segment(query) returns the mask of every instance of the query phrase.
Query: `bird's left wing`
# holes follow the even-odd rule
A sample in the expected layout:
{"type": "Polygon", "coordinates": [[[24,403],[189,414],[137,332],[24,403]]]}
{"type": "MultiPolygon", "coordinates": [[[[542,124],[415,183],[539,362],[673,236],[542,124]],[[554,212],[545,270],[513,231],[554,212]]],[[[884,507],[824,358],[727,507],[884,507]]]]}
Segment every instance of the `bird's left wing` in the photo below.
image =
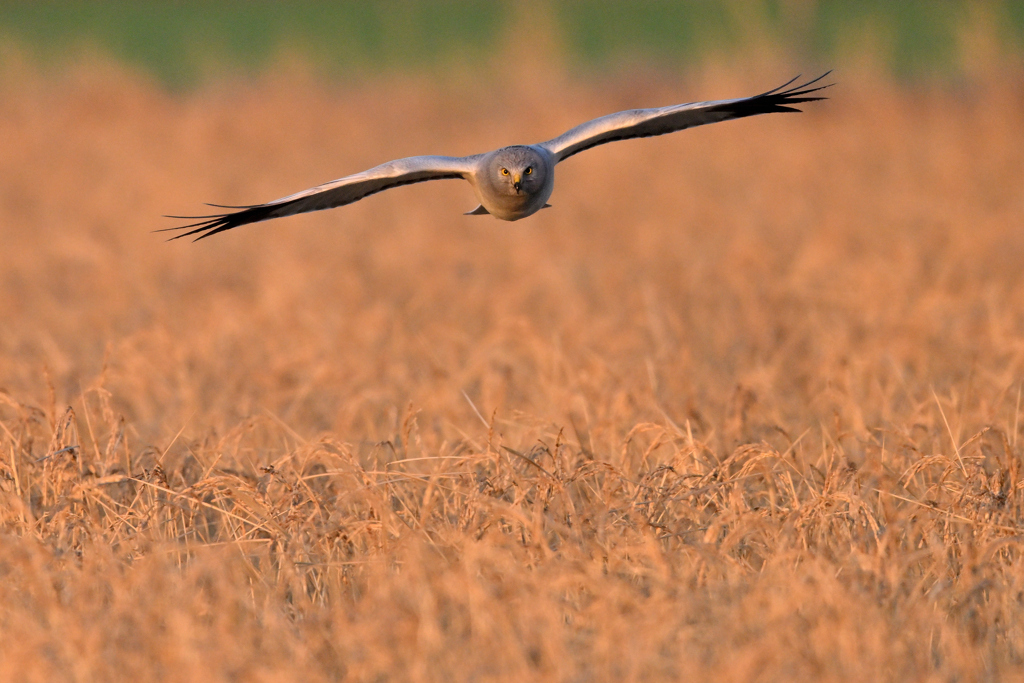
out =
{"type": "Polygon", "coordinates": [[[370,195],[398,186],[432,180],[466,178],[474,172],[480,155],[466,157],[420,156],[394,160],[362,172],[339,179],[268,203],[248,206],[228,206],[212,205],[218,208],[239,209],[236,211],[205,216],[168,216],[172,218],[195,219],[199,221],[188,225],[165,229],[160,231],[176,230],[185,231],[171,239],[195,235],[197,240],[246,224],[302,213],[332,208],[352,203],[370,195]]]}
{"type": "Polygon", "coordinates": [[[551,140],[540,144],[561,161],[580,152],[612,141],[661,135],[700,125],[765,113],[801,111],[792,105],[825,99],[819,96],[807,96],[830,86],[832,84],[813,86],[832,72],[827,72],[817,78],[796,86],[792,85],[799,76],[780,87],[756,96],[746,98],[675,105],[661,108],[629,110],[608,115],[584,123],[551,140]]]}

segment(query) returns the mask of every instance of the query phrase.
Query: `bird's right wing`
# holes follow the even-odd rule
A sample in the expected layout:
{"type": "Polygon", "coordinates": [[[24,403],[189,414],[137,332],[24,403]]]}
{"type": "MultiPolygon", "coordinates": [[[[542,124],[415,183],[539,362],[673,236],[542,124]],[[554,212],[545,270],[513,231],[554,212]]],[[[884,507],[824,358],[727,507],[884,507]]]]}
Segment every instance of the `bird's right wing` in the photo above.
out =
{"type": "Polygon", "coordinates": [[[403,185],[441,179],[467,178],[476,170],[478,155],[466,157],[420,156],[390,161],[379,166],[268,203],[248,206],[228,206],[212,205],[218,208],[237,209],[237,211],[203,216],[168,216],[172,218],[202,219],[192,224],[160,230],[185,231],[171,239],[195,235],[197,240],[246,224],[302,213],[332,208],[352,203],[378,192],[403,185]]]}
{"type": "Polygon", "coordinates": [[[660,108],[627,110],[588,121],[541,145],[554,155],[558,162],[584,150],[613,141],[661,135],[700,125],[765,113],[801,111],[791,105],[826,99],[819,96],[807,96],[832,85],[810,87],[832,72],[827,72],[821,76],[797,86],[792,86],[799,76],[780,87],[756,96],[746,98],[675,105],[660,108]]]}

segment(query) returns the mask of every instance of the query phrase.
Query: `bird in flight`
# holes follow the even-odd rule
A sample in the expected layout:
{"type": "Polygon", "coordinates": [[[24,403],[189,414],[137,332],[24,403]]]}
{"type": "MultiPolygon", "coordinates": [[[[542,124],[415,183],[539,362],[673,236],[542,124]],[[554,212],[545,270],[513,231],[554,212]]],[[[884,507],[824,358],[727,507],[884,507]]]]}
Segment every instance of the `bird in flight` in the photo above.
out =
{"type": "Polygon", "coordinates": [[[240,206],[209,205],[234,211],[204,216],[167,216],[197,222],[158,231],[182,231],[171,240],[194,235],[196,241],[239,226],[281,217],[347,205],[373,194],[399,186],[439,179],[464,179],[470,183],[479,201],[479,206],[465,215],[489,214],[501,220],[514,221],[527,217],[546,207],[554,186],[554,167],[560,162],[582,151],[613,141],[662,135],[700,125],[767,113],[801,111],[793,105],[826,99],[812,94],[831,86],[818,83],[832,72],[795,86],[799,76],[779,87],[753,97],[675,105],[658,108],[627,110],[597,118],[579,125],[551,140],[539,144],[507,146],[487,153],[463,157],[419,156],[399,159],[263,204],[240,206]]]}

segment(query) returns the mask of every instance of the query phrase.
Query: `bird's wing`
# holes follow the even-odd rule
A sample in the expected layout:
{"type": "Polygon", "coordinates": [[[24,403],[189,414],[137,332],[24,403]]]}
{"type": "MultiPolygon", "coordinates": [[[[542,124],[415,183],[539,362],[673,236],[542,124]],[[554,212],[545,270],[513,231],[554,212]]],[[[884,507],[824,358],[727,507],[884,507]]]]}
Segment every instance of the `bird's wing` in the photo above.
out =
{"type": "Polygon", "coordinates": [[[474,172],[480,155],[466,157],[420,156],[394,160],[364,171],[264,204],[245,206],[210,205],[218,208],[239,209],[235,211],[205,216],[167,216],[171,218],[198,219],[195,223],[162,230],[186,231],[171,239],[195,235],[197,240],[246,224],[302,213],[332,208],[352,203],[370,195],[398,186],[432,180],[455,178],[466,178],[474,172]]]}
{"type": "Polygon", "coordinates": [[[792,86],[798,77],[775,89],[756,96],[747,98],[676,105],[660,108],[629,110],[607,115],[584,123],[551,140],[540,144],[561,161],[580,152],[612,141],[661,135],[700,125],[765,113],[801,111],[791,105],[826,99],[819,96],[807,96],[830,86],[832,84],[813,86],[832,72],[827,72],[821,76],[800,85],[792,86]]]}

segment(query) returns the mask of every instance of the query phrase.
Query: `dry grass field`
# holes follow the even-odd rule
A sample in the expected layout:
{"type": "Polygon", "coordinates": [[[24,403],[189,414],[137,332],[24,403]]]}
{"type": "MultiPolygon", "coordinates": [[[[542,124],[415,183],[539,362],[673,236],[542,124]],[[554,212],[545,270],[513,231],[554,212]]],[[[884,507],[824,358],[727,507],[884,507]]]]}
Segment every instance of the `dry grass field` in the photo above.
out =
{"type": "Polygon", "coordinates": [[[0,83],[0,681],[1017,681],[1024,671],[1024,423],[1024,92],[1017,72],[940,87],[903,87],[866,72],[838,72],[831,99],[798,116],[766,116],[595,149],[561,165],[552,208],[518,224],[460,215],[476,205],[467,184],[449,181],[394,190],[348,208],[239,229],[196,244],[163,241],[164,214],[203,212],[202,201],[236,204],[269,200],[395,157],[426,153],[468,154],[505,144],[544,140],[585,119],[623,108],[752,94],[796,75],[792,66],[590,81],[541,70],[527,59],[502,91],[468,75],[325,84],[294,66],[251,81],[226,80],[175,95],[101,61],[54,73],[9,64],[0,83]]]}

